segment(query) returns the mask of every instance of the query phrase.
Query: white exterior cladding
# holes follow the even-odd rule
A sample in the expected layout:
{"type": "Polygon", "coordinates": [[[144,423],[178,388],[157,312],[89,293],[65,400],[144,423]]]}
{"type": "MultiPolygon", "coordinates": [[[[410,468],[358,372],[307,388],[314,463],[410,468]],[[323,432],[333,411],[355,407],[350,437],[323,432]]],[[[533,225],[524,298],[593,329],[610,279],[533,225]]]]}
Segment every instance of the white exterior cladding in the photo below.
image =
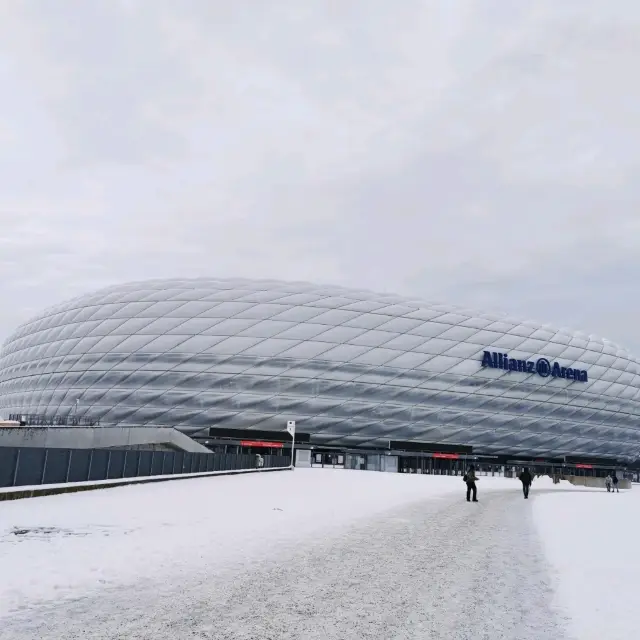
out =
{"type": "Polygon", "coordinates": [[[283,430],[288,419],[296,419],[298,432],[311,433],[313,444],[383,446],[394,440],[471,445],[476,452],[524,454],[538,457],[593,456],[635,460],[640,450],[640,366],[637,359],[608,340],[525,321],[391,295],[295,282],[211,279],[158,280],[114,286],[51,308],[18,329],[6,342],[0,357],[0,410],[5,416],[16,413],[90,416],[105,425],[168,425],[190,432],[211,427],[283,430]],[[541,375],[535,372],[482,365],[485,350],[522,363],[546,358],[551,366],[588,372],[588,381],[541,375]]]}

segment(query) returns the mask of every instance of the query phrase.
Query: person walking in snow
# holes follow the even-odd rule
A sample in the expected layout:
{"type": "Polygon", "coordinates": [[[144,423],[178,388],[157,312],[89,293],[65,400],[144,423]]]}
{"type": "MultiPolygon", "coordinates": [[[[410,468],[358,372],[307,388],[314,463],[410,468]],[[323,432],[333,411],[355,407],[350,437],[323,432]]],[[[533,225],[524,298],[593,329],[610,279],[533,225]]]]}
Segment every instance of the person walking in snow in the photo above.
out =
{"type": "Polygon", "coordinates": [[[612,477],[612,491],[614,492],[618,492],[619,494],[619,490],[618,486],[619,480],[615,471],[614,470],[612,477]]]}
{"type": "Polygon", "coordinates": [[[605,479],[605,485],[608,493],[609,492],[610,492],[612,488],[612,478],[610,474],[608,474],[605,479]]]}
{"type": "Polygon", "coordinates": [[[469,501],[478,502],[477,497],[477,490],[476,483],[478,479],[475,473],[475,469],[473,465],[470,465],[468,470],[462,479],[465,481],[467,488],[466,498],[468,502],[469,501]]]}
{"type": "Polygon", "coordinates": [[[528,499],[529,492],[533,479],[531,474],[528,469],[529,468],[524,468],[522,472],[520,473],[519,478],[522,483],[524,496],[525,499],[528,499]]]}

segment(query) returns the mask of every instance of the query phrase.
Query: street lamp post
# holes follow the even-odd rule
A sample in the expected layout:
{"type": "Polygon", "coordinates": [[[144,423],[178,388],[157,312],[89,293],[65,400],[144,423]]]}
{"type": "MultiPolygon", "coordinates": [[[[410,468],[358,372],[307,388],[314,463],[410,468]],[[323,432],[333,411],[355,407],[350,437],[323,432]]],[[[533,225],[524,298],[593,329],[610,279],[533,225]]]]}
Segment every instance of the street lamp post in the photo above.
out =
{"type": "Polygon", "coordinates": [[[293,469],[295,468],[294,461],[295,460],[294,456],[295,452],[294,453],[295,443],[295,436],[296,422],[291,420],[287,422],[287,426],[286,428],[288,432],[292,437],[291,452],[291,468],[293,469]]]}

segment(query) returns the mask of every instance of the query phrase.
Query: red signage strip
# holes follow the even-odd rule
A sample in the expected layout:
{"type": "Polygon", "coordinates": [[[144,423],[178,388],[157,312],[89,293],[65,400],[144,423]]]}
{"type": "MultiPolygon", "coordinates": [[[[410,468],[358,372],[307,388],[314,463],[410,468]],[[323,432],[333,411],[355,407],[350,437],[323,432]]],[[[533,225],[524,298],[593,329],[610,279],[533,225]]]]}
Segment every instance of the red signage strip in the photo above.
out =
{"type": "Polygon", "coordinates": [[[575,466],[576,468],[587,469],[592,469],[593,467],[593,465],[589,464],[576,464],[575,466]]]}
{"type": "Polygon", "coordinates": [[[258,441],[241,441],[241,446],[246,447],[253,447],[274,448],[283,448],[283,443],[268,442],[258,441]]]}
{"type": "Polygon", "coordinates": [[[459,454],[449,453],[433,453],[432,456],[433,458],[446,459],[459,459],[459,454]]]}

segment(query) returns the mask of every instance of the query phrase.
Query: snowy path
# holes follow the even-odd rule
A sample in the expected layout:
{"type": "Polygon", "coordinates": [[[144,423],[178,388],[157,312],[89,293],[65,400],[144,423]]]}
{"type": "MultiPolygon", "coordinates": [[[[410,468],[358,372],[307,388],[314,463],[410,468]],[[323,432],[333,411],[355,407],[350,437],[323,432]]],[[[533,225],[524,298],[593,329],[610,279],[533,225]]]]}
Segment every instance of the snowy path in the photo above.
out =
{"type": "Polygon", "coordinates": [[[522,637],[563,639],[566,625],[552,610],[552,589],[546,563],[532,520],[532,501],[524,501],[520,493],[510,490],[481,493],[481,504],[467,504],[458,493],[380,513],[347,529],[338,537],[304,539],[296,548],[275,547],[271,558],[255,559],[252,566],[238,565],[236,572],[190,569],[170,583],[146,580],[133,587],[107,590],[71,602],[42,606],[3,619],[0,637],[14,640],[91,638],[95,640],[201,638],[221,640],[365,639],[446,638],[452,640],[512,639],[522,637]]]}

